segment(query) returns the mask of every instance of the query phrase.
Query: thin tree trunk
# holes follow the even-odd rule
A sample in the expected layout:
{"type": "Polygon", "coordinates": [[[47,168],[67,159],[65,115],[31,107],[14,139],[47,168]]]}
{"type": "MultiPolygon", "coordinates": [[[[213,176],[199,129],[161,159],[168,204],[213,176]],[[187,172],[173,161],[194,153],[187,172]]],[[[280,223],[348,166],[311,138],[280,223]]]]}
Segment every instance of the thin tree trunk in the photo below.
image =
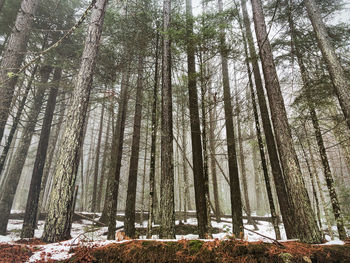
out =
{"type": "Polygon", "coordinates": [[[294,146],[285,108],[283,99],[270,45],[268,38],[261,0],[252,0],[253,14],[255,29],[260,51],[260,55],[262,62],[267,92],[270,104],[270,110],[280,156],[281,161],[284,172],[284,176],[287,190],[290,195],[290,204],[294,218],[294,228],[301,241],[309,243],[320,243],[322,240],[322,236],[316,221],[301,172],[298,160],[294,146]]]}
{"type": "MultiPolygon", "coordinates": [[[[228,159],[229,173],[230,183],[231,207],[232,219],[232,232],[237,238],[241,236],[244,232],[243,227],[242,208],[242,204],[240,187],[238,167],[236,151],[235,139],[233,121],[233,112],[231,100],[231,95],[229,79],[228,66],[228,52],[225,41],[225,33],[223,29],[221,29],[220,34],[220,49],[221,61],[223,84],[224,102],[224,106],[226,127],[227,145],[228,159]]],[[[222,0],[218,0],[219,12],[223,14],[222,0]]]]}
{"type": "Polygon", "coordinates": [[[49,66],[43,66],[40,71],[41,79],[36,92],[33,104],[30,111],[28,115],[28,121],[25,126],[18,146],[13,160],[11,160],[9,171],[9,173],[4,182],[2,188],[3,186],[0,196],[0,235],[6,235],[6,229],[11,209],[16,191],[18,185],[28,152],[39,114],[41,110],[44,98],[46,87],[52,68],[49,66]]]}
{"type": "Polygon", "coordinates": [[[103,102],[102,106],[102,110],[100,118],[100,124],[98,138],[96,149],[95,163],[94,168],[94,176],[93,189],[92,198],[91,211],[93,212],[97,212],[97,208],[96,210],[97,204],[97,191],[98,185],[99,169],[100,153],[102,134],[103,129],[103,125],[105,106],[103,102]]]}
{"type": "MultiPolygon", "coordinates": [[[[350,130],[350,94],[349,90],[350,88],[349,81],[346,77],[344,70],[342,66],[331,42],[324,23],[321,16],[320,12],[314,0],[305,0],[304,3],[306,7],[308,14],[315,32],[319,47],[321,50],[323,57],[325,61],[337,96],[347,124],[350,130]]],[[[343,235],[344,233],[340,234],[343,235]]]]}
{"type": "Polygon", "coordinates": [[[27,47],[27,43],[36,11],[40,0],[22,0],[21,6],[18,12],[15,23],[3,54],[0,69],[0,142],[2,139],[5,127],[10,111],[10,107],[18,78],[18,77],[15,73],[19,71],[21,65],[25,55],[27,47]]]}
{"type": "Polygon", "coordinates": [[[217,117],[216,114],[216,104],[215,104],[211,107],[214,109],[210,109],[209,114],[209,123],[210,121],[209,130],[209,145],[210,151],[211,169],[212,181],[215,210],[216,220],[218,223],[221,222],[221,212],[219,198],[218,184],[216,167],[215,158],[216,151],[215,132],[215,126],[216,128],[215,122],[217,117]]]}
{"type": "Polygon", "coordinates": [[[109,146],[110,129],[111,117],[113,110],[113,103],[111,103],[111,110],[108,116],[107,125],[107,129],[104,147],[103,159],[102,160],[101,176],[98,188],[96,204],[96,211],[100,211],[101,210],[102,194],[105,182],[106,170],[107,172],[106,168],[107,156],[110,155],[110,150],[109,152],[110,144],[109,146]]]}
{"type": "Polygon", "coordinates": [[[131,154],[129,168],[129,175],[127,193],[126,200],[125,215],[124,224],[125,234],[129,237],[135,238],[135,216],[136,196],[137,182],[138,172],[140,137],[141,128],[142,108],[142,102],[143,98],[142,94],[143,90],[143,68],[144,66],[143,59],[144,61],[143,54],[140,54],[138,65],[138,75],[136,93],[135,111],[133,132],[131,154]]]}
{"type": "Polygon", "coordinates": [[[1,12],[4,5],[5,4],[5,0],[0,0],[0,12],[1,12]]]}
{"type": "Polygon", "coordinates": [[[252,64],[255,83],[261,116],[265,137],[272,173],[276,188],[277,195],[284,225],[288,239],[297,238],[297,235],[294,228],[294,220],[293,215],[290,211],[289,200],[289,194],[286,189],[283,173],[280,164],[275,140],[270,119],[270,115],[268,110],[264,92],[264,90],[258,62],[258,57],[255,50],[253,36],[250,27],[250,22],[246,5],[246,0],[241,0],[243,19],[248,45],[250,57],[252,64]]]}
{"type": "Polygon", "coordinates": [[[207,207],[205,185],[205,179],[201,138],[200,122],[199,118],[198,101],[195,62],[195,44],[193,41],[193,25],[192,4],[192,0],[186,0],[186,5],[187,45],[187,60],[189,103],[190,116],[191,134],[192,150],[194,185],[195,192],[196,212],[198,224],[199,238],[206,238],[209,233],[208,224],[207,207]]]}
{"type": "Polygon", "coordinates": [[[50,90],[48,99],[41,131],[40,137],[33,169],[31,180],[26,207],[23,225],[22,227],[21,238],[30,238],[34,237],[34,230],[37,222],[36,215],[37,217],[38,204],[40,193],[43,171],[46,159],[49,139],[50,137],[51,127],[53,116],[55,110],[57,94],[58,94],[59,84],[62,74],[62,68],[56,68],[54,72],[53,79],[53,83],[51,88],[50,86],[50,90]]]}
{"type": "Polygon", "coordinates": [[[70,102],[71,104],[67,118],[67,125],[63,135],[61,149],[58,158],[58,165],[54,177],[53,188],[50,195],[49,207],[43,234],[42,239],[46,242],[56,242],[70,238],[71,218],[76,177],[78,169],[80,150],[83,139],[83,132],[90,96],[92,85],[92,78],[100,40],[106,7],[108,0],[97,0],[91,15],[91,22],[88,28],[84,50],[82,56],[82,61],[74,90],[70,102]]]}
{"type": "MultiPolygon", "coordinates": [[[[154,209],[155,203],[154,201],[156,196],[155,191],[155,164],[156,152],[157,118],[157,104],[158,96],[159,74],[158,70],[159,66],[159,31],[157,30],[156,40],[155,59],[155,69],[153,93],[152,102],[152,108],[151,131],[151,144],[150,163],[149,186],[149,206],[147,232],[147,238],[152,238],[152,224],[154,220],[154,209]]],[[[157,29],[159,29],[158,22],[157,24],[157,29]]]]}

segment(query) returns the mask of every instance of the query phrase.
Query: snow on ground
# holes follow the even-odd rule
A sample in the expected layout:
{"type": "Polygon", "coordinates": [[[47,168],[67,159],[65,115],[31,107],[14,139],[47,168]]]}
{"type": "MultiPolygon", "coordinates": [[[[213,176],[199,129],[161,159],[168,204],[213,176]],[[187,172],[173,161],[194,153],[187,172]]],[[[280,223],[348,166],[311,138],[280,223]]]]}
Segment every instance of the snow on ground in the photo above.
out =
{"type": "MultiPolygon", "coordinates": [[[[71,230],[72,239],[62,242],[44,245],[32,245],[39,250],[34,253],[28,262],[35,262],[41,259],[65,260],[71,256],[70,251],[73,248],[79,245],[92,246],[102,246],[108,244],[118,242],[116,241],[107,241],[105,233],[107,232],[107,227],[95,227],[92,222],[87,220],[81,220],[72,224],[72,232],[71,230]]],[[[247,221],[244,219],[244,224],[245,228],[255,231],[253,232],[246,230],[245,229],[244,240],[251,241],[257,241],[272,242],[272,240],[264,237],[259,234],[275,239],[274,229],[271,223],[262,221],[257,222],[258,230],[254,230],[254,225],[247,225],[247,221]]],[[[5,236],[0,236],[0,243],[12,243],[20,239],[20,234],[23,221],[21,220],[10,220],[8,226],[9,235],[5,236]]],[[[225,217],[224,222],[219,223],[213,220],[212,223],[212,227],[222,229],[221,233],[213,234],[213,238],[221,239],[225,239],[232,234],[231,219],[225,217]]],[[[35,237],[39,239],[42,235],[44,227],[44,221],[38,221],[38,228],[35,232],[35,237]]],[[[186,235],[176,235],[176,239],[198,239],[198,235],[192,234],[186,235]]],[[[185,224],[193,225],[197,225],[197,218],[189,218],[185,224]]],[[[329,242],[324,245],[344,244],[344,242],[337,240],[330,241],[329,237],[329,242]]],[[[282,240],[286,240],[286,235],[283,227],[280,225],[282,240]]],[[[144,221],[141,225],[137,223],[136,227],[147,227],[147,221],[144,221]]],[[[121,227],[124,223],[120,221],[116,222],[117,227],[121,227]]],[[[153,235],[152,237],[153,241],[158,239],[158,235],[153,235]]],[[[145,236],[140,236],[140,239],[145,239],[145,236]]],[[[181,223],[177,219],[176,224],[181,223]]],[[[118,241],[122,243],[127,241],[118,241]]]]}

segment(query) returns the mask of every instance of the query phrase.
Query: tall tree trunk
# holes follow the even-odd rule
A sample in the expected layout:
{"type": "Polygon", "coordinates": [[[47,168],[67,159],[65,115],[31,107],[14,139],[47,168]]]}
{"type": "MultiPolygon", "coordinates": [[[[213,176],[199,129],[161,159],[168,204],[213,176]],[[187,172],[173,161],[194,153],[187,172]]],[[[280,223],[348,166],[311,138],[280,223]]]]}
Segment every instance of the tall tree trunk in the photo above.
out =
{"type": "Polygon", "coordinates": [[[27,47],[27,43],[36,11],[40,0],[22,0],[21,6],[18,12],[15,23],[3,54],[0,69],[0,142],[2,139],[5,127],[10,111],[10,107],[18,78],[16,74],[19,70],[25,55],[27,47]]]}
{"type": "Polygon", "coordinates": [[[3,187],[0,196],[0,234],[5,236],[8,221],[11,209],[16,191],[26,159],[39,114],[43,103],[46,87],[52,68],[49,66],[43,66],[40,71],[41,79],[36,92],[33,104],[30,111],[28,115],[28,121],[25,126],[17,149],[13,160],[11,160],[9,171],[9,173],[4,182],[2,186],[3,187]]]}
{"type": "MultiPolygon", "coordinates": [[[[220,31],[220,48],[221,62],[223,83],[224,103],[227,142],[228,162],[229,170],[230,186],[231,202],[232,224],[232,232],[236,237],[240,237],[243,233],[242,203],[241,196],[239,176],[237,159],[236,150],[234,130],[233,121],[233,111],[231,99],[231,95],[229,79],[228,68],[228,51],[226,46],[225,33],[222,28],[220,31]]],[[[222,0],[218,0],[219,12],[223,14],[223,7],[222,0]]]]}
{"type": "Polygon", "coordinates": [[[108,230],[107,239],[111,240],[115,239],[116,223],[116,217],[119,185],[121,165],[123,147],[125,126],[127,110],[128,101],[129,97],[128,95],[130,76],[130,70],[131,69],[127,68],[122,77],[121,89],[117,120],[113,139],[112,144],[110,169],[108,174],[108,178],[104,212],[100,219],[101,223],[106,219],[108,223],[108,230]]]}
{"type": "Polygon", "coordinates": [[[23,225],[22,227],[21,238],[30,238],[34,237],[34,230],[37,222],[36,215],[37,217],[38,204],[40,193],[42,176],[46,158],[49,139],[51,130],[51,126],[56,103],[57,93],[58,95],[59,84],[62,74],[62,68],[56,68],[54,72],[52,88],[50,86],[50,90],[46,108],[41,132],[38,146],[32,174],[31,180],[26,207],[23,225]]]}
{"type": "Polygon", "coordinates": [[[301,241],[312,243],[320,243],[322,240],[322,236],[316,221],[301,172],[298,160],[294,146],[285,108],[283,99],[270,45],[268,38],[261,0],[252,0],[253,14],[255,29],[260,51],[260,55],[262,62],[266,87],[270,105],[270,110],[281,161],[284,172],[286,186],[287,190],[290,195],[290,204],[294,218],[294,228],[301,241]]]}
{"type": "Polygon", "coordinates": [[[125,216],[124,224],[125,234],[129,237],[135,238],[135,217],[136,195],[137,184],[138,170],[139,154],[140,136],[141,129],[142,107],[142,102],[143,98],[142,94],[143,90],[143,68],[144,66],[143,59],[144,61],[143,54],[140,54],[138,65],[138,75],[136,93],[135,111],[133,132],[131,154],[129,168],[129,173],[127,193],[126,199],[125,216]]]}
{"type": "Polygon", "coordinates": [[[323,57],[325,61],[337,96],[347,124],[350,130],[350,93],[349,91],[350,87],[349,80],[346,78],[344,70],[336,54],[331,42],[324,23],[322,20],[321,14],[314,0],[304,0],[308,15],[310,19],[315,32],[319,47],[321,50],[323,57]]]}
{"type": "Polygon", "coordinates": [[[189,102],[191,133],[192,151],[194,183],[196,207],[196,211],[198,224],[199,238],[206,238],[209,233],[208,225],[207,206],[205,190],[205,183],[204,181],[205,177],[203,167],[203,160],[200,125],[198,105],[197,85],[195,63],[195,44],[193,40],[193,25],[192,4],[192,0],[186,0],[186,4],[187,46],[187,66],[188,80],[189,102]]]}
{"type": "Polygon", "coordinates": [[[258,57],[255,50],[253,36],[250,27],[250,22],[246,5],[246,0],[241,0],[244,26],[247,39],[250,57],[252,64],[255,83],[259,105],[268,153],[273,177],[275,183],[277,195],[284,225],[288,239],[297,238],[297,235],[294,228],[294,220],[293,215],[290,211],[289,200],[289,195],[286,190],[284,178],[280,163],[274,136],[270,119],[270,115],[268,110],[264,92],[264,90],[258,62],[258,57]]]}
{"type": "MultiPolygon", "coordinates": [[[[216,151],[215,130],[215,126],[216,128],[215,122],[217,118],[216,111],[216,102],[209,111],[209,141],[211,168],[212,183],[214,200],[215,210],[216,221],[219,222],[221,221],[221,211],[219,199],[219,195],[218,184],[216,166],[215,157],[216,151]]],[[[214,103],[214,100],[210,101],[214,103]]]]}
{"type": "Polygon", "coordinates": [[[106,7],[108,0],[97,0],[92,12],[90,24],[88,28],[84,50],[82,56],[82,60],[79,72],[70,102],[69,114],[67,117],[67,125],[63,135],[61,149],[58,158],[59,162],[55,172],[53,188],[50,195],[49,207],[43,234],[42,239],[46,242],[55,242],[66,239],[70,237],[72,206],[76,178],[79,162],[80,148],[82,144],[84,125],[89,102],[92,85],[92,78],[100,40],[106,7]]]}
{"type": "Polygon", "coordinates": [[[334,215],[336,222],[340,239],[344,241],[347,237],[346,232],[344,227],[343,218],[340,207],[333,179],[330,168],[326,151],[315,108],[311,96],[312,96],[310,88],[310,81],[306,67],[303,58],[300,47],[300,41],[297,36],[296,33],[293,19],[292,18],[291,10],[292,6],[287,1],[289,28],[290,26],[291,37],[294,48],[295,55],[296,55],[302,78],[304,88],[306,88],[309,111],[311,118],[320,155],[322,164],[324,169],[324,174],[329,192],[330,197],[334,215]]]}
{"type": "Polygon", "coordinates": [[[161,221],[160,238],[175,238],[175,218],[174,195],[174,174],[173,151],[173,131],[172,108],[172,94],[171,71],[171,41],[168,33],[171,28],[170,22],[171,14],[171,0],[163,0],[163,32],[167,33],[163,35],[162,56],[162,105],[161,109],[162,114],[161,121],[161,195],[160,207],[161,221]]]}
{"type": "MultiPolygon", "coordinates": [[[[156,166],[155,168],[156,155],[157,119],[157,106],[158,96],[159,74],[159,30],[157,30],[156,40],[155,59],[155,70],[153,91],[152,102],[152,108],[151,131],[151,144],[150,163],[149,186],[149,206],[147,232],[147,238],[152,238],[152,224],[154,220],[154,209],[155,203],[154,201],[156,197],[155,190],[155,174],[156,166]]],[[[157,29],[159,29],[158,22],[157,24],[157,29]]]]}
{"type": "Polygon", "coordinates": [[[105,107],[104,102],[102,105],[102,110],[100,118],[100,124],[98,138],[96,149],[95,163],[94,168],[94,174],[93,191],[92,198],[91,211],[93,212],[97,212],[97,194],[99,171],[100,152],[102,135],[103,128],[103,124],[105,107]]]}
{"type": "Polygon", "coordinates": [[[108,170],[106,169],[107,163],[106,165],[107,159],[108,157],[106,156],[110,155],[110,151],[109,150],[110,146],[109,141],[110,133],[110,129],[111,117],[113,110],[113,103],[111,103],[111,110],[108,116],[107,125],[107,129],[106,136],[104,144],[104,150],[102,162],[101,175],[100,181],[98,187],[97,197],[96,204],[96,211],[100,212],[101,208],[102,197],[103,187],[105,183],[105,177],[108,170]]]}

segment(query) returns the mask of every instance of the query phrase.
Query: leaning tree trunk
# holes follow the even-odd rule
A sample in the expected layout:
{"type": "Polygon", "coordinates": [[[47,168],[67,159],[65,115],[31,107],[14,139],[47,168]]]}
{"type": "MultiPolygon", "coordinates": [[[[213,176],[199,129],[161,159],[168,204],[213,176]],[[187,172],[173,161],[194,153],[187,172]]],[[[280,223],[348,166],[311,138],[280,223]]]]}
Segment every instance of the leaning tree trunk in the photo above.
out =
{"type": "MultiPolygon", "coordinates": [[[[265,155],[264,146],[260,125],[257,106],[255,93],[254,90],[252,76],[251,68],[249,62],[248,44],[247,42],[246,35],[244,34],[241,21],[240,20],[240,25],[242,32],[244,49],[246,57],[246,61],[245,59],[247,70],[249,83],[250,95],[252,105],[258,143],[259,149],[262,168],[264,176],[265,183],[271,215],[273,225],[276,237],[276,239],[281,240],[281,235],[280,230],[278,224],[278,217],[276,211],[274,200],[271,187],[270,179],[268,173],[267,163],[265,155]]],[[[258,176],[255,165],[256,159],[255,152],[253,152],[253,164],[255,173],[256,181],[259,185],[261,180],[257,179],[258,176]]],[[[242,1],[243,16],[248,18],[246,10],[246,3],[242,1]]],[[[261,193],[260,186],[256,186],[257,194],[257,198],[259,203],[262,201],[258,198],[263,196],[257,193],[261,193]]],[[[254,145],[252,150],[255,151],[254,145]]],[[[237,106],[239,105],[237,102],[237,106]]]]}
{"type": "Polygon", "coordinates": [[[196,212],[197,216],[199,237],[204,239],[209,234],[206,197],[205,190],[203,163],[203,159],[200,124],[199,116],[196,74],[195,63],[195,44],[193,40],[193,25],[192,4],[192,0],[186,0],[186,11],[187,37],[186,35],[187,43],[187,60],[188,82],[189,102],[190,118],[191,132],[192,152],[193,166],[194,186],[195,192],[196,212]]]}
{"type": "Polygon", "coordinates": [[[124,224],[125,234],[129,237],[134,238],[135,234],[135,214],[136,198],[137,182],[138,168],[139,156],[140,134],[141,129],[142,107],[142,103],[143,95],[142,97],[143,87],[143,71],[144,63],[143,54],[140,54],[138,69],[138,75],[136,93],[135,111],[131,153],[129,168],[129,173],[127,193],[126,199],[125,216],[124,224]]]}
{"type": "Polygon", "coordinates": [[[278,199],[283,221],[287,236],[289,239],[296,238],[297,234],[294,230],[294,220],[293,215],[290,211],[289,200],[289,195],[286,190],[283,174],[280,164],[277,149],[270,119],[270,115],[268,110],[264,92],[264,90],[258,62],[258,57],[255,50],[253,36],[250,27],[250,22],[246,6],[246,0],[241,0],[244,26],[247,39],[250,57],[252,64],[255,83],[261,116],[265,137],[267,149],[269,156],[270,164],[275,185],[278,199]]]}
{"type": "Polygon", "coordinates": [[[104,116],[105,106],[103,102],[102,107],[102,109],[100,119],[100,125],[99,129],[98,138],[96,149],[95,161],[94,168],[94,172],[93,191],[92,197],[91,210],[92,212],[96,212],[97,210],[97,194],[99,169],[100,155],[101,141],[102,137],[103,125],[104,116]]]}
{"type": "Polygon", "coordinates": [[[252,0],[253,14],[256,34],[259,46],[265,80],[266,87],[270,105],[270,110],[281,161],[284,172],[285,181],[287,190],[290,195],[290,201],[291,211],[294,216],[294,228],[301,241],[312,243],[320,243],[322,240],[322,236],[317,224],[314,212],[313,212],[303,178],[301,172],[296,152],[293,143],[292,135],[289,125],[282,95],[270,44],[268,38],[261,0],[252,0]]]}
{"type": "Polygon", "coordinates": [[[122,156],[124,137],[125,126],[127,110],[128,100],[128,93],[130,77],[130,69],[126,68],[127,72],[123,74],[121,87],[120,100],[116,125],[112,144],[111,159],[111,164],[108,176],[107,189],[105,201],[105,210],[106,216],[102,214],[100,219],[101,223],[106,217],[108,223],[108,230],[107,239],[111,240],[115,239],[116,223],[116,216],[118,201],[118,195],[120,175],[122,156]]]}
{"type": "Polygon", "coordinates": [[[28,40],[34,18],[34,15],[37,9],[40,0],[22,0],[21,6],[18,12],[14,27],[8,41],[2,56],[2,59],[0,67],[0,142],[2,139],[5,127],[10,111],[10,107],[18,77],[16,74],[19,70],[24,58],[26,52],[28,40]]]}
{"type": "Polygon", "coordinates": [[[294,46],[294,52],[297,58],[297,59],[301,74],[304,88],[306,88],[307,97],[307,101],[310,115],[313,126],[322,164],[324,169],[324,174],[329,192],[330,197],[334,215],[336,222],[340,239],[344,241],[347,237],[346,232],[344,226],[343,218],[340,207],[335,187],[333,178],[331,172],[326,150],[324,143],[322,134],[320,128],[318,118],[316,112],[315,106],[312,100],[312,96],[310,86],[311,85],[310,81],[301,51],[300,45],[300,41],[297,36],[294,23],[291,12],[291,5],[287,1],[288,14],[288,18],[291,35],[292,43],[294,46]]]}
{"type": "Polygon", "coordinates": [[[46,242],[56,242],[70,238],[71,217],[76,177],[80,158],[80,149],[82,142],[82,137],[86,115],[88,107],[92,85],[92,78],[100,40],[106,7],[108,0],[97,0],[91,16],[91,21],[88,30],[80,68],[75,87],[70,102],[69,114],[67,117],[67,125],[63,135],[61,147],[58,158],[58,165],[55,172],[53,187],[50,196],[48,212],[42,238],[46,242]]]}
{"type": "Polygon", "coordinates": [[[44,98],[46,87],[50,74],[53,68],[49,66],[43,66],[40,73],[41,75],[41,80],[36,93],[32,107],[28,116],[28,121],[22,133],[21,139],[17,148],[14,159],[10,163],[9,172],[2,186],[2,190],[0,196],[0,234],[5,235],[11,209],[16,191],[18,185],[28,152],[39,114],[41,110],[44,98]]]}
{"type": "Polygon", "coordinates": [[[175,218],[174,195],[174,174],[173,151],[173,136],[172,103],[171,63],[171,41],[168,33],[171,27],[170,23],[171,11],[171,0],[163,0],[163,32],[168,32],[163,36],[162,55],[162,102],[161,113],[162,111],[161,120],[161,198],[160,205],[161,221],[160,238],[175,238],[175,218]]]}
{"type": "Polygon", "coordinates": [[[323,57],[325,61],[337,96],[342,110],[344,114],[347,124],[350,130],[350,91],[349,93],[350,86],[349,81],[346,76],[343,68],[336,54],[329,37],[327,30],[323,21],[319,10],[314,0],[305,0],[304,2],[310,19],[315,32],[319,47],[321,50],[323,57]]]}
{"type": "MultiPolygon", "coordinates": [[[[242,208],[242,204],[240,186],[238,167],[236,151],[235,139],[233,121],[233,111],[231,99],[231,95],[229,79],[228,66],[228,52],[225,41],[225,33],[222,28],[220,31],[220,49],[221,61],[223,84],[224,102],[224,106],[226,129],[227,142],[228,162],[229,169],[230,187],[231,202],[232,224],[232,233],[237,237],[241,236],[244,232],[243,227],[242,208]]],[[[220,13],[223,13],[222,0],[218,0],[219,10],[220,13]]]]}
{"type": "Polygon", "coordinates": [[[26,207],[23,225],[22,227],[21,238],[30,238],[34,237],[34,230],[36,225],[37,219],[36,219],[38,207],[41,185],[42,178],[46,157],[50,135],[52,121],[55,108],[59,85],[62,73],[62,68],[56,68],[54,73],[53,80],[53,84],[50,90],[46,108],[41,132],[38,146],[32,174],[31,180],[26,207]]]}

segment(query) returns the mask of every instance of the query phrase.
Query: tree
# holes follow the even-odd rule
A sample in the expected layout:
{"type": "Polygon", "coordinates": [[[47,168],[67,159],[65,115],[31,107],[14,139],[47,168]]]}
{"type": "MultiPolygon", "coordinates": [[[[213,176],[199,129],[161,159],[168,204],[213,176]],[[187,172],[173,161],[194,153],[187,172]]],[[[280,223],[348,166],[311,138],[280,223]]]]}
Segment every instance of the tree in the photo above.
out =
{"type": "Polygon", "coordinates": [[[169,31],[171,28],[170,22],[171,18],[171,0],[163,0],[163,33],[164,31],[162,50],[162,87],[161,91],[162,96],[161,113],[161,199],[160,203],[161,225],[160,238],[175,238],[175,218],[174,195],[174,174],[173,151],[173,131],[172,108],[172,94],[171,71],[171,41],[169,31]]]}
{"type": "MultiPolygon", "coordinates": [[[[232,229],[233,234],[237,237],[241,236],[243,232],[242,203],[241,196],[239,176],[237,159],[235,138],[233,122],[233,112],[229,79],[228,68],[228,50],[225,41],[225,33],[223,27],[220,30],[220,46],[221,64],[222,76],[224,99],[225,124],[226,130],[227,147],[229,172],[230,186],[231,202],[232,224],[233,228],[232,229]]],[[[218,0],[218,4],[219,12],[223,13],[222,0],[218,0]]]]}
{"type": "Polygon", "coordinates": [[[334,89],[339,101],[342,110],[347,124],[350,130],[350,88],[349,81],[346,77],[344,70],[337,56],[330,40],[324,23],[320,14],[320,12],[314,0],[304,0],[308,15],[310,19],[316,35],[317,40],[328,69],[333,85],[334,89]]]}
{"type": "Polygon", "coordinates": [[[37,219],[37,212],[41,186],[41,182],[45,163],[51,129],[51,125],[56,104],[56,100],[59,86],[59,82],[61,78],[62,72],[62,68],[59,67],[55,69],[53,79],[53,84],[50,90],[46,108],[41,132],[37,151],[30,186],[23,225],[21,235],[22,238],[30,238],[34,237],[34,230],[36,225],[37,219]]]}
{"type": "Polygon", "coordinates": [[[67,125],[64,132],[61,147],[58,158],[58,165],[55,172],[53,187],[50,196],[48,212],[45,223],[44,232],[42,238],[46,242],[55,242],[66,239],[70,237],[70,230],[75,183],[79,162],[80,149],[82,142],[82,134],[92,86],[92,81],[94,68],[103,26],[104,17],[108,0],[97,0],[92,12],[90,24],[88,28],[84,50],[82,56],[82,60],[79,72],[70,102],[69,113],[67,117],[67,125]]]}
{"type": "Polygon", "coordinates": [[[195,66],[195,46],[193,30],[192,0],[186,0],[186,21],[187,29],[186,27],[187,35],[186,37],[187,41],[187,66],[188,80],[189,102],[191,132],[192,151],[193,169],[195,192],[196,209],[199,233],[199,238],[206,238],[209,233],[209,224],[207,212],[207,206],[205,190],[204,172],[200,125],[198,104],[197,83],[196,79],[197,79],[195,66]]]}
{"type": "Polygon", "coordinates": [[[34,17],[36,11],[40,0],[23,0],[17,15],[16,21],[6,46],[0,66],[0,142],[4,133],[6,123],[9,115],[11,103],[18,77],[16,74],[20,69],[27,47],[27,43],[34,17]]]}
{"type": "Polygon", "coordinates": [[[290,195],[290,199],[291,211],[294,217],[294,228],[301,241],[312,243],[321,243],[322,237],[314,215],[301,172],[296,152],[293,143],[291,132],[289,125],[275,65],[267,32],[261,0],[252,0],[253,15],[256,35],[258,42],[265,80],[265,86],[268,95],[271,115],[277,144],[284,173],[285,182],[287,191],[290,195]]]}
{"type": "Polygon", "coordinates": [[[135,216],[136,194],[137,181],[138,169],[139,156],[140,134],[141,127],[142,109],[142,101],[143,97],[142,95],[144,83],[143,80],[144,54],[140,54],[138,65],[138,75],[136,93],[135,111],[134,118],[134,122],[132,144],[130,161],[129,168],[129,174],[128,183],[126,204],[125,209],[125,222],[124,220],[125,234],[129,237],[135,237],[135,216]]]}

